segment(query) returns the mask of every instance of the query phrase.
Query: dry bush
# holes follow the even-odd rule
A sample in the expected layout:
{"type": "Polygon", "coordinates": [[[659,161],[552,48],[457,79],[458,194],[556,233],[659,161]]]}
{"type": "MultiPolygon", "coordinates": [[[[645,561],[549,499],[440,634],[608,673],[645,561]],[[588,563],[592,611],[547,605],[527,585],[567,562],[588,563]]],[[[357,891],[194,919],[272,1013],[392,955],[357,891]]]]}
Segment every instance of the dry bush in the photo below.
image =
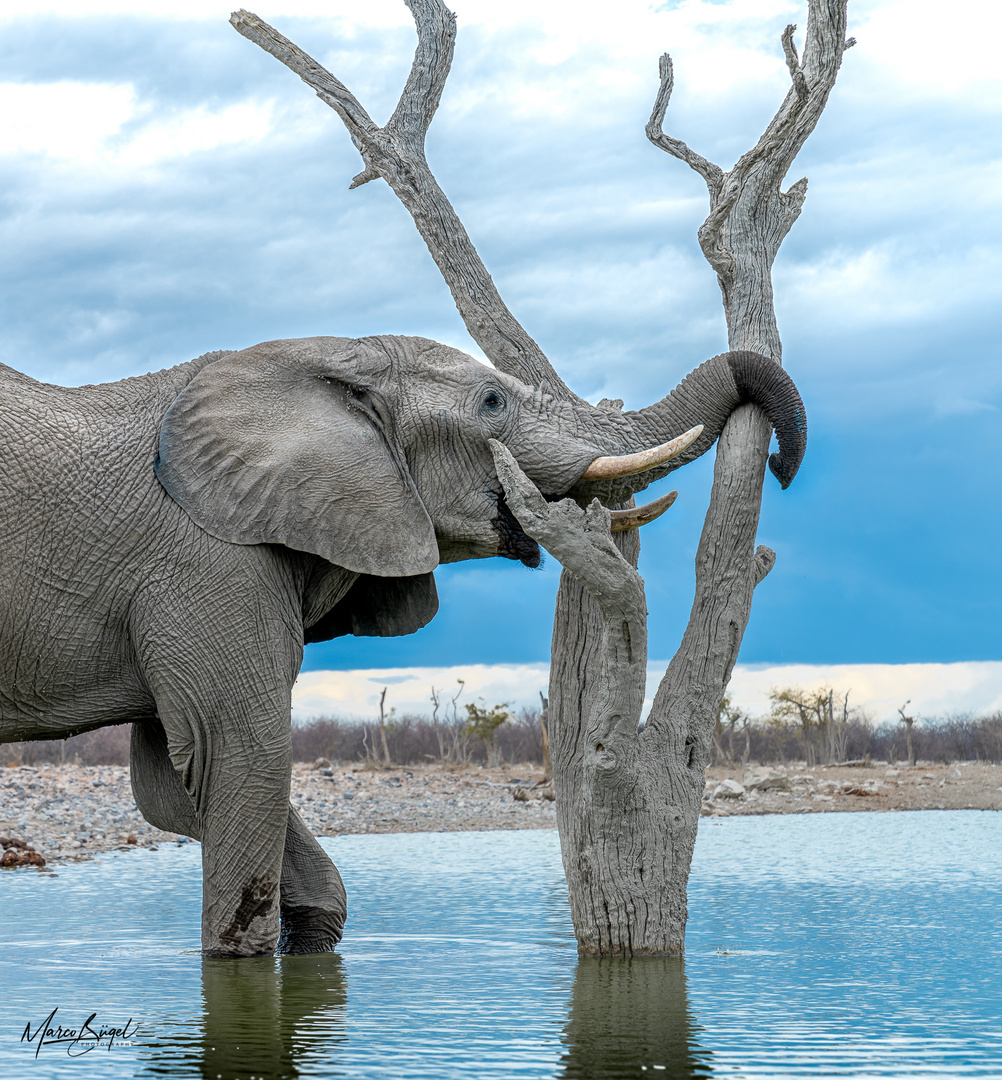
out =
{"type": "MultiPolygon", "coordinates": [[[[334,762],[374,761],[379,755],[379,724],[335,717],[320,717],[292,727],[293,760],[309,763],[323,756],[334,762]]],[[[407,715],[388,725],[387,738],[392,764],[411,765],[441,760],[438,737],[429,717],[407,715]]],[[[496,730],[496,744],[501,762],[507,764],[542,763],[542,744],[538,710],[524,709],[496,730]]],[[[448,758],[456,763],[486,764],[486,750],[482,742],[463,734],[467,720],[439,724],[440,732],[444,731],[446,747],[454,751],[448,758]]]]}
{"type": "MultiPolygon", "coordinates": [[[[912,732],[917,759],[936,762],[977,761],[1002,764],[1002,712],[983,717],[963,715],[917,721],[912,732]]],[[[63,740],[17,742],[0,745],[0,764],[77,763],[87,765],[128,765],[131,724],[102,728],[63,740]]],[[[321,756],[339,762],[359,762],[374,758],[378,745],[378,724],[333,717],[321,717],[292,727],[293,758],[301,762],[312,762],[321,756]]],[[[778,764],[809,760],[802,728],[798,723],[777,723],[772,717],[749,720],[749,760],[778,764]]],[[[904,726],[890,722],[874,727],[862,720],[850,720],[845,727],[845,760],[905,761],[906,757],[904,726]]],[[[410,765],[440,760],[438,740],[431,719],[420,716],[407,716],[395,721],[387,736],[393,764],[410,765]]],[[[497,730],[497,744],[502,764],[542,763],[543,753],[538,709],[523,709],[497,730]]],[[[714,764],[738,765],[744,752],[744,732],[739,728],[734,739],[720,738],[720,753],[714,753],[714,764]]],[[[462,732],[439,724],[463,748],[459,763],[485,764],[486,756],[483,743],[468,737],[463,745],[462,732]]]]}
{"type": "MultiPolygon", "coordinates": [[[[1002,712],[986,717],[957,716],[919,720],[914,725],[912,735],[916,758],[932,762],[979,761],[1002,764],[1002,712]]],[[[802,727],[796,722],[779,723],[771,717],[749,720],[750,760],[765,764],[779,764],[810,761],[814,746],[806,742],[802,727]]],[[[849,719],[843,731],[844,751],[839,760],[905,761],[907,757],[904,726],[893,722],[873,726],[862,719],[849,719]]],[[[743,732],[733,741],[734,753],[729,754],[730,745],[725,737],[719,740],[721,753],[715,753],[714,764],[736,765],[740,762],[744,746],[743,732]]]]}
{"type": "Polygon", "coordinates": [[[62,740],[28,741],[3,744],[0,748],[0,763],[7,764],[73,763],[87,765],[128,765],[131,724],[101,728],[62,740]]]}

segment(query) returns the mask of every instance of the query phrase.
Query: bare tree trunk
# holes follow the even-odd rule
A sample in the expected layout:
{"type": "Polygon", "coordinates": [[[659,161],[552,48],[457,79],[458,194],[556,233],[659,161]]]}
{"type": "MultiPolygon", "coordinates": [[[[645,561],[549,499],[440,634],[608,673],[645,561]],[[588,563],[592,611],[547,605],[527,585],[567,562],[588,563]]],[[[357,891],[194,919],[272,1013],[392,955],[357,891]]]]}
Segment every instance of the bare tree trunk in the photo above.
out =
{"type": "Polygon", "coordinates": [[[388,748],[385,715],[385,698],[388,690],[385,686],[380,696],[379,709],[379,729],[383,759],[383,763],[387,765],[390,764],[390,754],[388,748]]]}
{"type": "MultiPolygon", "coordinates": [[[[711,499],[696,557],[696,594],[683,641],[659,686],[647,724],[637,739],[628,783],[611,779],[600,763],[603,753],[588,738],[588,718],[596,714],[605,687],[582,686],[574,672],[599,669],[600,616],[565,574],[557,609],[550,691],[558,823],[579,951],[611,956],[684,952],[686,889],[714,725],[750,613],[753,590],[774,565],[774,552],[754,545],[770,431],[759,409],[746,405],[732,413],[718,442],[711,499]]],[[[794,85],[758,143],[728,174],[661,130],[674,82],[668,54],[661,58],[661,85],[647,133],[652,142],[686,162],[706,179],[711,211],[699,233],[701,247],[719,278],[731,349],[750,349],[780,360],[781,348],[773,303],[771,267],[780,243],[799,214],[807,189],[803,179],[784,193],[779,185],[822,112],[846,49],[844,0],[811,0],[803,65],[793,47],[793,26],[784,31],[783,46],[794,85]]]]}
{"type": "Polygon", "coordinates": [[[440,706],[440,692],[433,687],[431,689],[431,701],[433,705],[432,718],[435,733],[439,752],[439,760],[442,761],[446,759],[446,753],[441,730],[438,718],[438,713],[440,706]]]}
{"type": "Polygon", "coordinates": [[[909,766],[915,766],[916,762],[913,745],[912,732],[914,717],[905,715],[904,710],[910,702],[910,700],[897,710],[906,728],[906,746],[907,758],[909,766]]]}
{"type": "MultiPolygon", "coordinates": [[[[686,914],[685,893],[713,727],[750,612],[752,591],[773,565],[774,553],[754,546],[770,432],[765,415],[752,405],[732,412],[718,442],[713,488],[696,559],[696,596],[682,644],[661,683],[646,728],[637,735],[646,671],[646,629],[643,591],[623,569],[636,567],[640,543],[635,529],[600,543],[593,534],[605,509],[595,502],[577,520],[565,509],[556,521],[569,527],[571,540],[560,540],[540,509],[526,531],[536,526],[568,561],[558,594],[552,646],[548,722],[561,845],[580,951],[627,956],[682,952],[686,914]],[[617,585],[603,595],[602,575],[615,564],[617,585]]],[[[405,0],[414,15],[419,43],[404,91],[391,119],[380,129],[344,85],[279,33],[249,12],[239,11],[230,19],[237,30],[295,71],[342,118],[366,166],[351,186],[382,177],[407,208],[445,279],[471,335],[498,368],[565,400],[578,401],[503,302],[469,237],[427,165],[423,144],[449,71],[455,38],[455,19],[440,0],[405,0]]],[[[660,131],[672,88],[671,61],[663,56],[661,87],[647,133],[652,141],[702,174],[710,192],[710,214],[700,231],[700,243],[720,282],[731,350],[752,350],[780,360],[781,350],[773,305],[771,266],[782,239],[799,213],[807,188],[804,180],[782,193],[779,185],[824,108],[845,48],[845,0],[810,0],[804,64],[799,63],[789,27],[782,40],[794,86],[760,141],[727,173],[660,131]]]]}
{"type": "Polygon", "coordinates": [[[539,720],[541,732],[543,763],[543,776],[533,787],[552,785],[552,763],[549,744],[548,725],[548,698],[540,692],[541,709],[539,720]]]}

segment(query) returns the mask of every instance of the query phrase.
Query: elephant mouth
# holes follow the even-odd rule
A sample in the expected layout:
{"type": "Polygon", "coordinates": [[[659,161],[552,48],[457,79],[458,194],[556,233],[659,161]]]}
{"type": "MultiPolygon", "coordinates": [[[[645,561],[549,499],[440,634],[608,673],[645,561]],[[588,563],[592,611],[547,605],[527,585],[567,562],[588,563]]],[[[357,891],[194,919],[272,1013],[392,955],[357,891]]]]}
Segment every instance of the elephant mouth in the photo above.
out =
{"type": "Polygon", "coordinates": [[[498,555],[521,562],[529,568],[538,568],[541,562],[541,553],[537,542],[525,534],[506,502],[503,494],[499,493],[497,497],[497,514],[490,523],[499,538],[498,555]]]}

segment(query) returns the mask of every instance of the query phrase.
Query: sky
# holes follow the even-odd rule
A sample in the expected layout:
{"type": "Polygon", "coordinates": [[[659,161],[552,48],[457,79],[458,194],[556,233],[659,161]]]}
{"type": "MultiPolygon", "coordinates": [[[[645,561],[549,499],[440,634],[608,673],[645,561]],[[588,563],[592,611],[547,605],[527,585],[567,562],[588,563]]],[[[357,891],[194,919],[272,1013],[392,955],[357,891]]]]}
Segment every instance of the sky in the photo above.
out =
{"type": "MultiPolygon", "coordinates": [[[[1002,368],[997,324],[1002,288],[1002,74],[993,51],[1002,18],[993,0],[851,0],[849,50],[826,113],[787,179],[810,178],[807,203],[775,262],[776,303],[786,363],[807,404],[811,437],[800,476],[786,493],[767,480],[759,540],[777,550],[777,567],[759,587],[738,662],[752,702],[765,672],[852,681],[859,696],[885,704],[916,686],[928,711],[983,709],[1002,699],[1002,572],[999,565],[1002,368]]],[[[348,191],[360,160],[338,119],[296,77],[230,28],[225,4],[177,0],[168,15],[139,0],[0,0],[0,360],[47,382],[104,382],[175,364],[207,351],[285,337],[409,332],[477,352],[407,214],[381,181],[348,191]]],[[[455,0],[459,30],[454,67],[428,139],[428,158],[509,305],[572,387],[586,398],[621,397],[633,408],[660,397],[693,367],[726,347],[719,291],[695,239],[707,209],[703,180],[644,139],[662,50],[672,52],[677,85],[665,128],[725,168],[755,142],[789,85],[778,37],[787,22],[805,23],[806,3],[789,0],[620,0],[614,16],[608,3],[455,0]]],[[[356,672],[338,684],[364,686],[374,671],[427,681],[443,672],[485,670],[483,694],[531,694],[546,663],[559,567],[549,558],[537,572],[500,559],[441,568],[441,614],[420,633],[401,639],[343,639],[308,647],[298,701],[340,702],[326,671],[356,672]]],[[[391,113],[413,55],[413,26],[402,0],[274,0],[255,10],[345,81],[379,123],[391,113]]],[[[693,560],[711,479],[712,453],[665,481],[681,492],[673,510],[642,534],[652,658],[672,655],[692,604],[693,560]]],[[[342,700],[347,712],[370,708],[372,694],[342,700]]]]}

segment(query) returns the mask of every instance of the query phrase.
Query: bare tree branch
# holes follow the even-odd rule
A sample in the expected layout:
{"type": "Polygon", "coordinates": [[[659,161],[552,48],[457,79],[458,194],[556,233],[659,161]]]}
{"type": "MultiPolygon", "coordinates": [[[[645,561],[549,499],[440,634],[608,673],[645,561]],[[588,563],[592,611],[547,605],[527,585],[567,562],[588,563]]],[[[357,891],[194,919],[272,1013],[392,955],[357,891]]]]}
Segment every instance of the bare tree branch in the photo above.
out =
{"type": "MultiPolygon", "coordinates": [[[[671,92],[672,74],[670,57],[662,56],[660,64],[661,81],[647,135],[656,145],[685,161],[705,177],[710,195],[710,213],[698,232],[703,253],[720,277],[727,306],[727,282],[735,272],[734,256],[728,238],[728,223],[740,198],[747,204],[769,198],[774,211],[769,215],[769,228],[761,235],[773,259],[783,239],[800,212],[806,191],[806,180],[797,181],[785,194],[778,190],[796,155],[819,120],[836,77],[843,52],[856,41],[845,38],[845,4],[840,0],[812,0],[809,6],[808,25],[803,59],[799,58],[793,40],[794,26],[787,26],[781,40],[793,86],[754,147],[745,153],[728,172],[722,173],[676,140],[655,137],[663,122],[671,92]]],[[[732,337],[731,348],[748,347],[779,359],[779,353],[770,353],[759,344],[737,345],[732,337]]],[[[777,346],[779,335],[772,335],[777,346]]]]}
{"type": "Polygon", "coordinates": [[[723,179],[723,173],[720,167],[693,151],[682,141],[668,136],[663,129],[664,120],[674,87],[673,65],[669,54],[665,53],[660,57],[659,66],[661,83],[651,116],[646,127],[647,138],[655,145],[683,161],[703,177],[710,192],[711,202],[718,198],[723,179]]]}
{"type": "Polygon", "coordinates": [[[251,12],[241,9],[231,15],[230,21],[236,30],[291,69],[329,105],[337,111],[354,139],[361,139],[377,129],[364,108],[344,85],[317,62],[292,42],[251,12]]]}
{"type": "Polygon", "coordinates": [[[809,92],[805,76],[799,60],[793,38],[796,28],[796,24],[790,24],[785,29],[781,38],[787,64],[797,96],[802,100],[808,97],[809,92]]]}
{"type": "Polygon", "coordinates": [[[439,104],[452,63],[456,33],[456,16],[441,4],[424,3],[419,0],[405,0],[414,17],[418,38],[418,44],[410,72],[399,102],[386,126],[389,131],[398,131],[413,142],[416,147],[423,148],[423,141],[439,104]]]}
{"type": "Polygon", "coordinates": [[[386,181],[412,217],[451,292],[462,319],[476,342],[497,368],[560,398],[581,402],[557,374],[545,354],[507,308],[456,212],[433,176],[425,158],[424,138],[441,98],[451,64],[455,35],[455,18],[441,0],[406,0],[415,20],[419,40],[409,77],[394,113],[385,127],[378,127],[350,91],[324,67],[258,17],[246,11],[235,12],[230,21],[238,31],[298,74],[341,118],[362,158],[365,168],[351,181],[353,189],[379,177],[386,181]]]}
{"type": "Polygon", "coordinates": [[[509,506],[524,529],[577,578],[596,603],[602,617],[601,670],[597,700],[583,720],[581,736],[587,744],[596,746],[605,772],[628,770],[637,755],[636,736],[644,699],[647,652],[647,612],[643,580],[630,560],[620,552],[611,535],[611,512],[594,499],[585,509],[569,498],[551,504],[544,499],[503,444],[490,440],[496,466],[509,506]]]}
{"type": "MultiPolygon", "coordinates": [[[[799,214],[806,196],[807,179],[799,180],[784,192],[779,187],[794,159],[819,120],[837,75],[846,46],[846,0],[810,0],[803,59],[798,58],[792,38],[794,28],[788,26],[781,41],[794,84],[759,140],[724,177],[720,192],[699,234],[705,256],[717,272],[727,321],[730,348],[749,348],[779,360],[782,352],[773,301],[771,266],[782,241],[799,214]]],[[[773,566],[775,554],[755,544],[765,460],[768,452],[769,430],[756,408],[745,408],[731,415],[718,444],[714,482],[697,558],[697,591],[682,646],[669,666],[652,709],[652,724],[684,731],[708,753],[714,718],[733,667],[750,611],[753,590],[773,566]],[[701,697],[691,692],[694,685],[704,688],[701,697]]]]}

